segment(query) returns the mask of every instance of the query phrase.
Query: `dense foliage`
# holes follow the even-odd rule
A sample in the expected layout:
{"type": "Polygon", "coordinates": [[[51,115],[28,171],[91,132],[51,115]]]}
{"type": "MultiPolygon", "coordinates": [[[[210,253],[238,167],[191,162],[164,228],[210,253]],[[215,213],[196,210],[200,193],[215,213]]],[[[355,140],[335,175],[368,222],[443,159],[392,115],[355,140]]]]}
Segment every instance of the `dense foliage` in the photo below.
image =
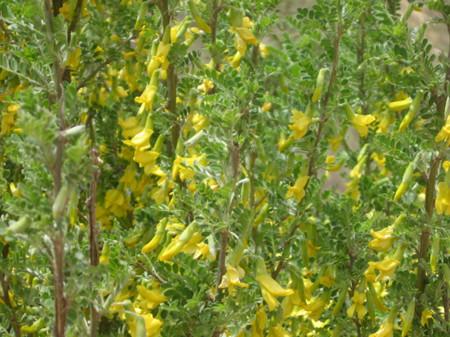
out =
{"type": "Polygon", "coordinates": [[[449,336],[450,238],[450,58],[434,54],[426,37],[427,24],[411,29],[407,24],[411,14],[424,8],[435,10],[434,22],[450,27],[450,7],[442,0],[412,1],[406,12],[399,13],[399,0],[317,0],[314,7],[281,16],[278,0],[14,0],[0,0],[0,250],[0,336],[130,336],[134,337],[211,336],[261,337],[314,336],[449,336]]]}

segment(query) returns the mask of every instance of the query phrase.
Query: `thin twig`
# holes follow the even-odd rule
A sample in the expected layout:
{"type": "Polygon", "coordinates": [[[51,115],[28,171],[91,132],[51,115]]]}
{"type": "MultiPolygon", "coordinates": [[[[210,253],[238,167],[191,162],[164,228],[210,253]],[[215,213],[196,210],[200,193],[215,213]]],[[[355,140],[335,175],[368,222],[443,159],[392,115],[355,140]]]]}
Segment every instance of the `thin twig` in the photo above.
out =
{"type": "MultiPolygon", "coordinates": [[[[52,238],[53,248],[53,265],[54,287],[55,322],[54,333],[55,337],[64,337],[68,307],[68,303],[65,297],[64,290],[64,232],[60,223],[58,222],[58,226],[52,238]]],[[[44,12],[49,50],[53,57],[53,78],[55,89],[55,102],[58,107],[58,122],[60,131],[65,130],[65,98],[63,82],[63,71],[60,60],[60,56],[57,49],[54,34],[54,29],[52,13],[52,5],[50,0],[44,0],[44,12]]],[[[54,201],[60,191],[62,184],[63,157],[65,144],[64,137],[61,132],[57,138],[55,160],[52,171],[54,185],[53,194],[54,201]]]]}
{"type": "Polygon", "coordinates": [[[440,155],[439,155],[431,159],[430,169],[427,181],[425,196],[425,209],[427,217],[427,220],[422,229],[420,237],[418,252],[418,266],[416,286],[417,291],[416,296],[416,317],[420,318],[422,313],[423,307],[421,302],[421,298],[425,290],[427,279],[425,265],[426,264],[425,260],[428,254],[430,242],[431,230],[430,226],[432,221],[435,199],[435,191],[436,179],[438,174],[441,161],[440,155]]]}

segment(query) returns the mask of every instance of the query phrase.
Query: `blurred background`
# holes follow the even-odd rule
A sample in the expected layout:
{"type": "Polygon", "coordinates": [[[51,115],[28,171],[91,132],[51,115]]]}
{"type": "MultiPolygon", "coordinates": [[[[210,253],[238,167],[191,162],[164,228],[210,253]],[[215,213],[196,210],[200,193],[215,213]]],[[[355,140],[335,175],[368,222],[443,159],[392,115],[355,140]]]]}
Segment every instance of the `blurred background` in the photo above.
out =
{"type": "MultiPolygon", "coordinates": [[[[436,54],[445,53],[448,51],[449,39],[448,33],[445,25],[439,24],[431,24],[430,22],[426,35],[433,46],[433,50],[436,54]]],[[[294,14],[298,8],[310,7],[314,4],[315,0],[283,0],[279,7],[282,14],[287,15],[294,14]]],[[[418,26],[425,22],[428,22],[438,15],[440,15],[427,9],[424,9],[420,12],[414,11],[408,22],[409,26],[413,28],[418,26]]],[[[401,5],[401,10],[402,12],[408,7],[408,0],[402,0],[401,5]]]]}

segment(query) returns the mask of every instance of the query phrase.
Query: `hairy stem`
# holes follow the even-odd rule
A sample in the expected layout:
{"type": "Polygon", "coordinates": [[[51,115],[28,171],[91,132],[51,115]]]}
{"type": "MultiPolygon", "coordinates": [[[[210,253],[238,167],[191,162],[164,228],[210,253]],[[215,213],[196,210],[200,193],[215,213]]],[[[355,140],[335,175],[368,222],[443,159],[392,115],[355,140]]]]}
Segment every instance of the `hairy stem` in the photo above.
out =
{"type": "MultiPolygon", "coordinates": [[[[180,127],[179,122],[177,119],[178,115],[177,114],[176,100],[177,92],[177,80],[178,82],[176,71],[173,63],[170,63],[167,70],[167,109],[172,115],[173,120],[171,130],[171,146],[170,148],[172,153],[175,153],[175,151],[180,133],[180,127]]],[[[165,32],[170,29],[170,24],[171,18],[169,8],[169,0],[159,0],[157,4],[160,11],[162,20],[163,28],[163,37],[165,32]]]]}
{"type": "MultiPolygon", "coordinates": [[[[54,333],[55,337],[64,337],[67,314],[67,302],[64,293],[64,231],[60,222],[57,220],[57,227],[52,237],[53,249],[53,262],[54,292],[55,322],[54,333]]],[[[55,102],[57,106],[58,114],[58,122],[60,131],[65,130],[65,96],[62,76],[63,70],[60,60],[60,56],[56,44],[52,13],[52,5],[50,0],[44,0],[44,11],[48,44],[49,50],[53,57],[53,79],[55,88],[55,102]]],[[[53,182],[53,201],[55,200],[62,186],[62,169],[63,167],[65,140],[61,131],[56,141],[56,150],[54,164],[52,168],[53,182]]]]}
{"type": "Polygon", "coordinates": [[[423,307],[421,302],[421,298],[425,290],[427,279],[425,266],[430,244],[431,228],[430,226],[432,221],[435,199],[435,191],[436,179],[438,174],[441,161],[441,156],[435,156],[431,161],[429,174],[427,179],[427,183],[425,195],[425,209],[427,218],[421,232],[418,250],[418,267],[416,285],[417,294],[416,295],[416,317],[420,318],[422,313],[423,307]]]}

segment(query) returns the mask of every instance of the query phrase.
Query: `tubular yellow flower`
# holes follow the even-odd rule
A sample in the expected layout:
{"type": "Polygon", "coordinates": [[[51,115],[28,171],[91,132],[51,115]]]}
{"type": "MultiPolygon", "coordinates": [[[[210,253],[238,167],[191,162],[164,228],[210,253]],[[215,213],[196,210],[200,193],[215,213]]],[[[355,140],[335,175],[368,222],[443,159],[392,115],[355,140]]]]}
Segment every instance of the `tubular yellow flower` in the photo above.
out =
{"type": "Polygon", "coordinates": [[[337,135],[332,137],[328,140],[329,144],[329,145],[332,151],[337,151],[341,145],[344,138],[342,135],[337,135]]]}
{"type": "Polygon", "coordinates": [[[167,297],[163,294],[159,288],[152,289],[148,289],[142,285],[138,285],[137,290],[141,300],[144,302],[146,307],[151,310],[167,300],[167,297]]]}
{"type": "Polygon", "coordinates": [[[325,162],[327,165],[326,169],[329,171],[333,172],[337,171],[341,168],[341,164],[337,162],[336,161],[336,157],[333,155],[328,155],[325,160],[325,162]]]}
{"type": "Polygon", "coordinates": [[[387,133],[389,129],[389,127],[394,123],[395,119],[393,115],[389,110],[385,110],[377,115],[377,118],[379,122],[378,125],[377,133],[387,133]]]}
{"type": "Polygon", "coordinates": [[[128,145],[132,146],[137,149],[144,149],[150,146],[150,139],[153,133],[153,127],[152,116],[149,114],[146,121],[146,124],[143,130],[135,135],[131,140],[125,140],[124,143],[128,145]]]}
{"type": "Polygon", "coordinates": [[[164,235],[167,222],[167,219],[162,219],[157,225],[156,229],[155,234],[151,240],[145,245],[143,246],[141,251],[143,254],[148,253],[155,249],[160,243],[161,242],[164,235]]]}
{"type": "Polygon", "coordinates": [[[406,337],[411,329],[415,311],[415,300],[414,297],[408,305],[406,312],[402,316],[402,322],[403,320],[402,328],[402,332],[401,337],[406,337]]]}
{"type": "Polygon", "coordinates": [[[440,182],[437,187],[437,194],[435,204],[437,214],[440,214],[450,216],[450,185],[446,182],[440,182]]]}
{"type": "Polygon", "coordinates": [[[135,98],[135,102],[138,103],[142,104],[141,108],[139,111],[141,114],[144,110],[150,111],[152,110],[153,104],[154,99],[157,91],[157,86],[148,83],[141,95],[135,98]]]}
{"type": "Polygon", "coordinates": [[[2,116],[0,128],[0,136],[5,135],[9,133],[13,130],[16,118],[16,114],[19,109],[20,109],[20,105],[16,104],[10,104],[7,108],[6,112],[2,114],[2,116]]]}
{"type": "Polygon", "coordinates": [[[326,73],[327,75],[328,70],[327,68],[324,68],[320,69],[316,80],[316,84],[315,89],[312,96],[311,101],[314,103],[318,102],[321,96],[323,90],[325,79],[326,73]]]}
{"type": "Polygon", "coordinates": [[[80,64],[81,48],[78,47],[74,49],[68,54],[66,62],[66,66],[72,70],[76,70],[80,64]]]}
{"type": "Polygon", "coordinates": [[[368,130],[369,125],[375,121],[375,116],[371,115],[354,114],[351,121],[354,127],[357,131],[359,135],[363,138],[367,137],[369,128],[368,130]]]}
{"type": "Polygon", "coordinates": [[[357,163],[352,169],[349,174],[349,175],[351,178],[359,180],[361,177],[363,169],[365,165],[367,159],[367,155],[363,155],[358,161],[357,163]]]}
{"type": "Polygon", "coordinates": [[[122,130],[122,134],[124,138],[130,138],[134,136],[141,131],[142,128],[139,125],[139,119],[133,116],[125,119],[119,118],[118,123],[121,126],[122,130]]]}
{"type": "Polygon", "coordinates": [[[45,327],[46,324],[45,321],[41,318],[37,320],[30,325],[22,325],[20,328],[20,332],[23,334],[34,334],[45,327]]]}
{"type": "Polygon", "coordinates": [[[300,139],[304,137],[308,131],[309,126],[312,120],[312,118],[303,112],[299,111],[300,110],[293,109],[292,112],[292,124],[289,125],[289,129],[293,130],[293,134],[292,136],[294,140],[300,139]]]}
{"type": "Polygon", "coordinates": [[[412,103],[408,112],[403,119],[399,127],[399,131],[401,132],[405,130],[409,125],[412,121],[417,113],[419,111],[421,102],[423,97],[423,93],[419,92],[412,103]]]}
{"type": "Polygon", "coordinates": [[[388,171],[385,166],[386,162],[386,158],[383,154],[376,152],[375,152],[371,154],[371,158],[376,164],[381,172],[382,175],[388,175],[388,171]]]}
{"type": "Polygon", "coordinates": [[[305,191],[304,189],[308,181],[309,177],[310,176],[299,176],[296,181],[294,185],[289,187],[285,197],[288,198],[292,198],[296,200],[297,202],[301,202],[305,195],[305,191]]]}
{"type": "Polygon", "coordinates": [[[262,105],[261,109],[263,112],[267,112],[271,110],[272,106],[272,103],[267,101],[262,105]]]}
{"type": "Polygon", "coordinates": [[[236,27],[234,28],[233,28],[242,40],[245,41],[246,44],[257,45],[258,43],[257,39],[256,38],[250,29],[246,27],[236,27]]]}
{"type": "Polygon", "coordinates": [[[277,324],[269,329],[269,333],[268,337],[291,337],[291,334],[290,334],[283,328],[281,324],[277,324]]]}
{"type": "Polygon", "coordinates": [[[412,179],[414,171],[415,165],[415,161],[411,161],[408,165],[403,175],[402,180],[395,193],[394,197],[394,201],[399,201],[406,192],[412,179]]]}
{"type": "Polygon", "coordinates": [[[433,310],[429,309],[424,309],[422,313],[420,323],[422,326],[426,326],[427,325],[429,320],[433,318],[433,314],[434,314],[433,310]]]}
{"type": "Polygon", "coordinates": [[[172,239],[171,243],[166,247],[163,250],[160,254],[158,258],[159,260],[164,262],[168,262],[175,256],[182,251],[182,250],[192,237],[197,231],[197,223],[193,222],[188,226],[187,226],[181,234],[172,239]]]}
{"type": "Polygon", "coordinates": [[[264,337],[264,330],[266,326],[267,320],[267,316],[264,310],[264,307],[262,307],[257,310],[255,317],[256,316],[252,323],[251,328],[251,337],[264,337]]]}
{"type": "Polygon", "coordinates": [[[407,97],[407,98],[401,100],[395,101],[390,102],[388,105],[389,109],[393,111],[399,112],[404,110],[410,107],[411,103],[413,102],[411,97],[407,97]]]}
{"type": "Polygon", "coordinates": [[[366,301],[366,296],[364,292],[359,292],[356,289],[352,298],[352,302],[351,306],[347,309],[347,315],[351,318],[353,317],[355,312],[356,312],[359,320],[362,320],[367,313],[367,310],[364,304],[366,301]]]}
{"type": "Polygon", "coordinates": [[[239,266],[235,267],[227,263],[226,268],[226,272],[224,276],[223,274],[221,285],[220,283],[219,288],[228,288],[230,292],[231,291],[233,290],[233,287],[248,288],[249,285],[245,283],[240,281],[240,279],[244,277],[245,273],[245,271],[240,267],[239,266]]]}
{"type": "Polygon", "coordinates": [[[321,296],[315,297],[308,301],[306,307],[305,305],[305,310],[307,314],[307,317],[312,320],[315,321],[319,320],[320,317],[324,311],[326,307],[329,302],[329,295],[330,294],[326,293],[322,295],[321,296]]]}
{"type": "Polygon", "coordinates": [[[450,114],[447,118],[446,123],[442,128],[438,134],[435,138],[435,141],[438,142],[447,142],[447,146],[450,146],[450,114]]]}
{"type": "Polygon", "coordinates": [[[146,337],[156,337],[160,336],[161,326],[162,328],[163,323],[162,321],[153,317],[152,314],[146,314],[142,316],[144,318],[146,331],[147,334],[146,337]]]}
{"type": "Polygon", "coordinates": [[[442,165],[443,168],[445,172],[449,172],[450,168],[450,162],[449,160],[445,160],[442,165]]]}
{"type": "Polygon", "coordinates": [[[371,235],[374,239],[369,242],[369,248],[370,248],[379,252],[384,252],[391,248],[394,241],[393,230],[394,232],[394,227],[392,224],[391,226],[385,227],[385,228],[378,231],[375,231],[371,230],[371,235]]]}
{"type": "Polygon", "coordinates": [[[378,278],[382,280],[387,280],[391,278],[395,272],[396,269],[400,262],[398,259],[392,257],[386,256],[383,260],[376,262],[371,261],[369,264],[368,270],[374,270],[372,271],[378,270],[379,272],[378,278]]]}
{"type": "Polygon", "coordinates": [[[204,92],[202,93],[207,94],[209,93],[213,90],[214,86],[214,82],[208,79],[204,79],[202,83],[202,84],[197,87],[198,90],[204,92]]]}
{"type": "Polygon", "coordinates": [[[264,43],[260,42],[259,45],[259,51],[261,55],[262,58],[267,58],[269,55],[269,50],[268,48],[264,43]]]}
{"type": "Polygon", "coordinates": [[[110,249],[108,244],[106,243],[104,243],[101,254],[99,258],[99,262],[100,264],[105,265],[109,264],[109,259],[110,249]]]}
{"type": "Polygon", "coordinates": [[[262,295],[269,307],[269,311],[275,309],[279,304],[275,297],[283,297],[291,295],[295,292],[291,289],[282,288],[280,284],[273,279],[268,273],[263,260],[259,259],[257,263],[256,277],[255,278],[259,284],[261,288],[262,295]]]}
{"type": "Polygon", "coordinates": [[[389,319],[386,319],[380,327],[378,331],[369,335],[369,337],[393,337],[394,324],[392,320],[388,318],[389,319]]]}

